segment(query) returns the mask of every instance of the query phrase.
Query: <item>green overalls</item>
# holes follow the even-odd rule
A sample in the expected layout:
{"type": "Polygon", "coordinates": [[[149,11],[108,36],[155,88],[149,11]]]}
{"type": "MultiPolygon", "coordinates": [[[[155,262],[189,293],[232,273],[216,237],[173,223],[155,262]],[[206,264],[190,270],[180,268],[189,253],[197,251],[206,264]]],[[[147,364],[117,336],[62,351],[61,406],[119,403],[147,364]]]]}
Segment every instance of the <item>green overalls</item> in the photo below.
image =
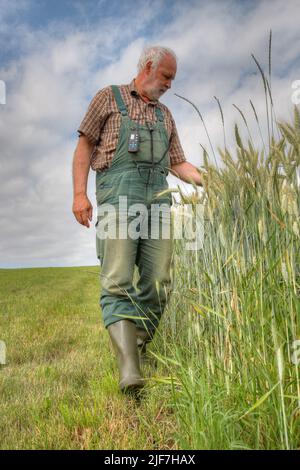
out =
{"type": "Polygon", "coordinates": [[[157,193],[168,188],[166,177],[170,166],[169,153],[169,139],[164,123],[163,113],[157,106],[155,110],[156,122],[144,125],[138,124],[130,119],[118,86],[111,86],[121,117],[121,125],[117,147],[110,167],[96,174],[96,194],[98,209],[98,218],[96,226],[100,223],[99,209],[109,203],[116,209],[118,230],[126,222],[127,226],[140,215],[133,204],[142,204],[146,209],[139,220],[144,222],[143,226],[148,228],[148,238],[141,234],[138,238],[130,236],[119,236],[117,229],[116,237],[100,238],[98,232],[96,237],[97,255],[102,266],[100,278],[102,288],[100,302],[105,328],[113,323],[126,318],[135,322],[137,327],[142,328],[154,334],[171,292],[172,238],[172,227],[170,219],[171,194],[167,193],[156,199],[157,193]],[[128,140],[131,133],[138,128],[140,140],[138,153],[128,152],[128,140]],[[150,206],[156,203],[156,208],[168,208],[170,217],[164,217],[165,212],[161,211],[154,216],[150,206]],[[154,222],[159,222],[159,236],[151,237],[151,228],[154,222]],[[135,264],[138,269],[139,278],[135,287],[133,283],[135,264]],[[169,229],[169,237],[162,236],[163,227],[169,229]],[[121,200],[127,202],[127,210],[120,204],[121,200]]]}

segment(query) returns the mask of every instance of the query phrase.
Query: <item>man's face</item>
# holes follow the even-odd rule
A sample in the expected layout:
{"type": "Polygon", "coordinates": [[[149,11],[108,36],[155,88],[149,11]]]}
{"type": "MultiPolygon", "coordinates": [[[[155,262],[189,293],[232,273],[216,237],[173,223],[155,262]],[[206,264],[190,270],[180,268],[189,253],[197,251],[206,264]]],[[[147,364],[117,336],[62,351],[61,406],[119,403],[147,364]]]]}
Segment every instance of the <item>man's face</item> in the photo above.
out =
{"type": "Polygon", "coordinates": [[[167,90],[171,88],[171,83],[174,79],[176,74],[177,68],[176,62],[174,58],[170,55],[165,55],[154,69],[151,66],[145,88],[147,95],[150,99],[155,101],[159,99],[167,90]]]}

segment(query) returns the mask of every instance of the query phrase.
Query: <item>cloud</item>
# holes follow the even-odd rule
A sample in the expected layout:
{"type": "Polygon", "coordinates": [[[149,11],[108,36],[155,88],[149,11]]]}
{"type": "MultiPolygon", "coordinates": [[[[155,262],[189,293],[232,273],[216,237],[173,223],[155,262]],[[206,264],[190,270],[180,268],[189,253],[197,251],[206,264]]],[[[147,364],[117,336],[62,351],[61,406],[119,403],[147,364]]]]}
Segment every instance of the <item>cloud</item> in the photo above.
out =
{"type": "MultiPolygon", "coordinates": [[[[29,19],[35,8],[34,2],[27,1],[17,2],[1,0],[0,38],[6,45],[0,68],[0,79],[5,80],[7,87],[7,105],[0,105],[0,172],[1,176],[0,193],[2,219],[0,257],[1,266],[89,265],[98,263],[95,256],[95,232],[93,226],[88,230],[77,223],[72,214],[72,182],[71,167],[73,154],[77,141],[76,131],[85,113],[90,100],[99,89],[109,84],[128,83],[136,73],[136,64],[142,48],[147,44],[159,43],[174,48],[179,58],[178,73],[172,89],[163,99],[173,112],[187,159],[198,166],[202,164],[201,143],[209,150],[209,144],[203,127],[194,109],[187,103],[174,96],[174,91],[193,101],[203,114],[214,148],[223,143],[223,132],[219,110],[214,95],[220,99],[224,111],[227,143],[234,148],[233,124],[238,121],[243,136],[248,137],[239,113],[232,107],[233,102],[245,112],[253,139],[257,146],[262,146],[249,100],[253,100],[260,118],[264,136],[267,134],[263,88],[259,73],[251,57],[252,52],[259,59],[266,72],[268,67],[268,36],[270,27],[273,32],[273,70],[272,87],[277,117],[284,120],[291,112],[291,82],[300,78],[298,27],[300,6],[297,2],[276,0],[272,2],[209,1],[128,3],[120,11],[119,2],[72,2],[72,15],[49,16],[49,22],[40,27],[22,19],[24,11],[29,19]],[[9,34],[13,25],[14,35],[9,34]]],[[[94,179],[96,175],[91,171],[88,188],[89,196],[96,210],[94,179]]],[[[178,184],[179,180],[170,177],[170,185],[178,184]]]]}
{"type": "MultiPolygon", "coordinates": [[[[174,91],[188,98],[197,105],[205,120],[210,136],[215,148],[223,143],[223,133],[220,114],[217,104],[213,97],[217,96],[221,102],[225,118],[226,135],[228,144],[234,145],[233,126],[236,121],[240,125],[242,135],[248,138],[247,131],[237,110],[232,107],[233,102],[240,107],[246,115],[254,142],[261,146],[258,130],[249,100],[253,101],[257,109],[265,137],[267,133],[264,91],[260,74],[251,56],[253,52],[267,74],[268,70],[268,41],[269,29],[273,31],[272,52],[272,88],[277,117],[283,119],[289,116],[291,108],[291,82],[300,76],[299,45],[297,41],[297,18],[300,13],[300,5],[293,1],[283,2],[278,0],[272,3],[272,9],[269,2],[255,2],[254,7],[242,8],[243,2],[223,2],[195,3],[193,8],[183,14],[179,14],[183,7],[179,4],[177,19],[164,30],[163,41],[173,47],[179,57],[179,69],[178,78],[174,85],[174,91]]],[[[173,110],[186,153],[194,164],[202,162],[200,142],[209,150],[209,143],[199,117],[190,105],[170,95],[166,101],[173,110]]]]}

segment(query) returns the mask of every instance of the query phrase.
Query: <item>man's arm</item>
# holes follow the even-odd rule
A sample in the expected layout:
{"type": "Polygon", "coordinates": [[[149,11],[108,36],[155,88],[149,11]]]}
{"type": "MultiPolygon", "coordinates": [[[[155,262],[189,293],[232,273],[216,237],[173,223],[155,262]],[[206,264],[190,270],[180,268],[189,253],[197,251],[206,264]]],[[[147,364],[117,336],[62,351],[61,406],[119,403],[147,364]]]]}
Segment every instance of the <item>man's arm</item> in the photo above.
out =
{"type": "Polygon", "coordinates": [[[166,106],[164,110],[168,113],[171,120],[172,126],[172,130],[170,138],[170,146],[169,151],[170,159],[171,173],[184,181],[188,183],[192,183],[203,186],[202,181],[201,175],[197,168],[186,160],[180,141],[177,130],[175,122],[170,112],[166,106]]]}
{"type": "Polygon", "coordinates": [[[188,183],[193,183],[197,185],[203,186],[202,180],[202,176],[197,167],[186,161],[173,165],[171,165],[171,173],[173,174],[182,180],[188,183]]]}
{"type": "Polygon", "coordinates": [[[90,227],[89,220],[92,221],[92,212],[93,210],[92,205],[87,196],[87,183],[90,166],[90,157],[94,146],[84,134],[79,139],[77,146],[74,153],[73,162],[73,204],[72,211],[77,221],[88,228],[90,227]]]}

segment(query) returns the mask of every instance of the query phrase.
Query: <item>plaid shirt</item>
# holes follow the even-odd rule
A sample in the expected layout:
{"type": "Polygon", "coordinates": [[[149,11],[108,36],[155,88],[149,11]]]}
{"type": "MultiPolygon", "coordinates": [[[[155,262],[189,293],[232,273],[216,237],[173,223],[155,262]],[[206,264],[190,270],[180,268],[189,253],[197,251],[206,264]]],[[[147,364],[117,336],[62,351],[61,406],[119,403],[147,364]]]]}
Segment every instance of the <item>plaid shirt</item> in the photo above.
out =
{"type": "MultiPolygon", "coordinates": [[[[94,149],[91,155],[91,168],[96,171],[100,171],[105,168],[109,167],[116,149],[118,141],[119,131],[121,123],[121,117],[110,86],[98,91],[92,100],[78,130],[79,135],[85,134],[90,142],[94,145],[94,149]]],[[[145,103],[137,93],[133,80],[129,85],[121,85],[120,89],[123,100],[127,107],[130,118],[135,121],[139,121],[143,125],[146,121],[151,122],[156,122],[155,110],[155,106],[159,107],[162,111],[164,116],[164,123],[170,139],[170,146],[169,151],[171,166],[186,160],[178,135],[174,120],[168,108],[158,101],[154,102],[145,103]]]]}

